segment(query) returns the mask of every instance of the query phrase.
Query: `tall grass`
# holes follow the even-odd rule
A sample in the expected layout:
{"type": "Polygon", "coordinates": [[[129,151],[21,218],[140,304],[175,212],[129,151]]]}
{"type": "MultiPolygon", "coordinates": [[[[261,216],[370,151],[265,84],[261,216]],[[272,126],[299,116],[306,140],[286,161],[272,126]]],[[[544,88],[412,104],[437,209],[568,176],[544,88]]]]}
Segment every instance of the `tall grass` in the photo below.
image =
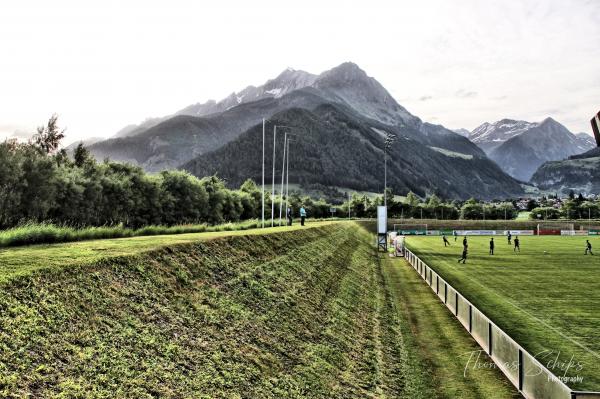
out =
{"type": "Polygon", "coordinates": [[[28,223],[12,228],[0,232],[0,247],[7,247],[38,244],[47,244],[111,238],[123,238],[127,237],[190,233],[244,230],[258,227],[260,223],[256,220],[248,220],[248,221],[210,226],[205,224],[166,226],[151,225],[137,229],[126,228],[121,225],[112,226],[76,228],[67,226],[60,226],[49,223],[28,223]]]}

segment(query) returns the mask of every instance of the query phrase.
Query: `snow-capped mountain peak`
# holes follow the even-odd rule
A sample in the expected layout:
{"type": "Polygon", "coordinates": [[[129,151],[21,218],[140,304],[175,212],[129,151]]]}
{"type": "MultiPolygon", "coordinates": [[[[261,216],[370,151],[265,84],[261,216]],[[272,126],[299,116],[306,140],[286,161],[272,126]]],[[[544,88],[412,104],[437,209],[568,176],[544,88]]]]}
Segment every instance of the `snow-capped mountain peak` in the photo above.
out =
{"type": "Polygon", "coordinates": [[[506,172],[512,176],[523,181],[528,181],[540,165],[544,162],[564,159],[571,155],[585,152],[594,146],[590,136],[584,137],[579,137],[570,132],[567,128],[552,118],[548,117],[537,123],[505,119],[492,123],[484,123],[472,132],[469,138],[482,149],[506,172]]]}
{"type": "Polygon", "coordinates": [[[531,128],[537,126],[537,123],[533,123],[521,120],[503,119],[492,123],[486,122],[473,130],[469,136],[470,140],[482,148],[486,152],[488,153],[506,141],[521,134],[531,128]]]}
{"type": "Polygon", "coordinates": [[[296,70],[292,68],[288,68],[275,78],[270,80],[261,86],[249,86],[239,92],[234,92],[219,102],[212,100],[202,103],[193,104],[175,113],[176,115],[205,116],[211,114],[224,111],[241,104],[266,98],[279,98],[292,91],[312,85],[315,81],[317,76],[301,70],[296,70]]]}

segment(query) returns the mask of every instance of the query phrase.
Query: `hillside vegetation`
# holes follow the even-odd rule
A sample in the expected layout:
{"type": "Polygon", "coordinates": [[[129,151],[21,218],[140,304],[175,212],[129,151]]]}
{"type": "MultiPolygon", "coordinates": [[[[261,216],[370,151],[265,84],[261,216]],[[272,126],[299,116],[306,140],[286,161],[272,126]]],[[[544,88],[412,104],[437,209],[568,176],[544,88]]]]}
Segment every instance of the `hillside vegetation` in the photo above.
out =
{"type": "MultiPolygon", "coordinates": [[[[299,108],[288,109],[272,116],[271,120],[279,125],[294,126],[294,140],[290,146],[289,183],[301,184],[316,183],[327,186],[341,186],[361,191],[380,191],[384,166],[382,161],[384,137],[386,133],[397,134],[398,140],[389,148],[388,183],[395,193],[404,195],[411,191],[423,197],[433,192],[447,198],[466,199],[473,195],[484,198],[504,198],[521,193],[521,188],[517,182],[505,174],[474,145],[458,135],[438,133],[424,134],[414,129],[392,127],[359,117],[340,105],[324,104],[310,110],[299,108]],[[432,147],[452,151],[451,155],[440,152],[432,147]],[[440,175],[440,169],[448,172],[440,175]],[[464,154],[457,158],[456,153],[464,154]]],[[[261,176],[262,124],[252,127],[218,149],[201,155],[182,165],[182,168],[197,176],[217,174],[234,186],[248,178],[259,181],[261,176]]],[[[284,136],[280,131],[277,138],[276,165],[280,164],[283,154],[284,136]]],[[[266,154],[272,154],[273,145],[271,139],[265,142],[266,154]]],[[[273,128],[270,122],[266,127],[271,138],[273,128]]]]}
{"type": "MultiPolygon", "coordinates": [[[[2,250],[1,255],[14,252],[20,255],[4,256],[0,297],[0,397],[15,398],[276,398],[453,397],[452,391],[464,397],[509,397],[514,394],[495,371],[484,370],[469,380],[462,378],[463,361],[441,361],[438,351],[425,355],[425,347],[440,339],[424,331],[416,343],[417,324],[436,319],[457,344],[457,353],[474,350],[475,344],[455,332],[448,313],[440,306],[413,319],[398,293],[417,283],[419,278],[404,265],[385,263],[374,254],[371,234],[355,223],[330,223],[313,228],[272,234],[233,232],[234,236],[201,241],[167,243],[163,237],[146,237],[2,250]],[[10,266],[27,260],[29,252],[43,251],[49,256],[56,246],[72,249],[80,246],[92,251],[106,248],[120,256],[80,258],[85,262],[45,267],[39,258],[27,272],[15,273],[10,266]],[[139,240],[156,246],[148,252],[135,251],[139,240]],[[438,373],[435,381],[429,380],[429,373],[438,373]]],[[[421,294],[427,290],[417,290],[413,300],[421,302],[421,294]]]]}

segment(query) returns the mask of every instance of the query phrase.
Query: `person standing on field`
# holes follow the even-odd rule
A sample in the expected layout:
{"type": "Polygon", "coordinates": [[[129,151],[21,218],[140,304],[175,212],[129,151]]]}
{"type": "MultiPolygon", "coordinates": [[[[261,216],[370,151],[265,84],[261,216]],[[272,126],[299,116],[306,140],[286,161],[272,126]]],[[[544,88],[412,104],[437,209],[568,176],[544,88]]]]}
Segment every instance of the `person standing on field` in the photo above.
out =
{"type": "Polygon", "coordinates": [[[442,236],[444,244],[444,247],[449,246],[450,246],[450,244],[445,234],[442,235],[442,236]]]}
{"type": "Polygon", "coordinates": [[[456,231],[457,230],[453,230],[454,239],[455,243],[457,241],[457,237],[458,235],[456,231]]]}
{"type": "Polygon", "coordinates": [[[466,248],[468,244],[467,241],[467,236],[465,235],[463,239],[463,247],[465,247],[466,248]]]}
{"type": "Polygon", "coordinates": [[[462,262],[464,265],[467,259],[468,250],[468,246],[466,244],[463,248],[462,256],[458,261],[459,264],[462,260],[462,262]]]}
{"type": "Polygon", "coordinates": [[[293,215],[291,207],[288,207],[287,210],[287,214],[288,226],[292,226],[292,221],[293,215]]]}
{"type": "Polygon", "coordinates": [[[300,210],[301,226],[304,226],[305,224],[306,214],[307,216],[304,206],[301,206],[300,210]]]}
{"type": "Polygon", "coordinates": [[[514,240],[514,247],[513,251],[516,252],[520,252],[520,241],[518,236],[516,236],[514,240]]]}
{"type": "Polygon", "coordinates": [[[592,248],[592,246],[588,239],[587,241],[586,239],[586,244],[585,255],[587,255],[589,251],[590,255],[593,255],[592,248]]]}
{"type": "Polygon", "coordinates": [[[511,239],[512,241],[512,235],[510,231],[509,230],[507,237],[508,241],[508,245],[511,245],[512,244],[511,239]]]}
{"type": "Polygon", "coordinates": [[[489,247],[489,254],[492,255],[494,254],[494,241],[493,236],[490,240],[489,247]]]}

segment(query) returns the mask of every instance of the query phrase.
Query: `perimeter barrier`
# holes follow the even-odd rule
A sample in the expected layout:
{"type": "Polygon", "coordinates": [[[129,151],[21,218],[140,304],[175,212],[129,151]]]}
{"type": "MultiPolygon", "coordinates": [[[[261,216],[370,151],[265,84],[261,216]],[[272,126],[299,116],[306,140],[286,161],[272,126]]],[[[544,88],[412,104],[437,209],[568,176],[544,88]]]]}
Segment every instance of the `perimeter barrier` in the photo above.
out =
{"type": "Polygon", "coordinates": [[[405,249],[405,258],[470,334],[484,351],[488,354],[497,366],[526,399],[600,399],[600,392],[587,392],[571,390],[562,380],[550,371],[499,327],[481,311],[464,297],[461,293],[449,284],[410,250],[405,249]]]}

